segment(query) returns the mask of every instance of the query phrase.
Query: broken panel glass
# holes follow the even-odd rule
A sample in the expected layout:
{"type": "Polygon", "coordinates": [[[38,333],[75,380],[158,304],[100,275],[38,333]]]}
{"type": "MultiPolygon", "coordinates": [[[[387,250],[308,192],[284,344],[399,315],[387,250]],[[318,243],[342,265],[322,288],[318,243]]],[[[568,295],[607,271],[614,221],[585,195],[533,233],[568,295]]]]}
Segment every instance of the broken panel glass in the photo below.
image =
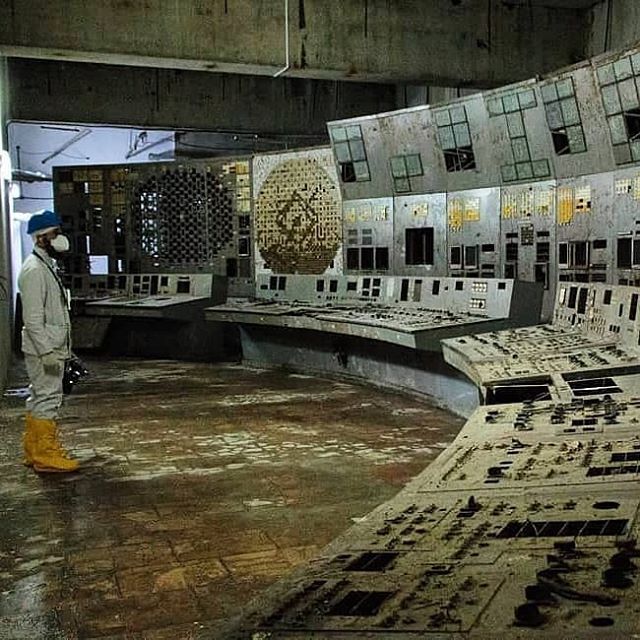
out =
{"type": "Polygon", "coordinates": [[[559,129],[552,131],[552,140],[554,148],[556,155],[565,155],[571,153],[567,131],[563,128],[559,128],[559,129]]]}
{"type": "Polygon", "coordinates": [[[627,142],[627,134],[623,115],[615,115],[608,120],[611,133],[611,137],[613,145],[627,142]]]}
{"type": "Polygon", "coordinates": [[[603,86],[615,82],[615,76],[613,66],[613,64],[605,64],[597,69],[598,80],[601,86],[603,86]]]}
{"type": "Polygon", "coordinates": [[[622,109],[618,93],[617,84],[605,86],[601,90],[606,115],[611,115],[620,112],[622,109]]]}
{"type": "Polygon", "coordinates": [[[631,64],[631,60],[629,57],[625,57],[618,60],[614,63],[614,71],[616,80],[620,81],[628,78],[633,76],[633,72],[631,64]]]}
{"type": "Polygon", "coordinates": [[[552,102],[546,105],[545,104],[545,109],[547,118],[547,122],[550,129],[555,129],[560,128],[564,126],[564,121],[562,111],[559,102],[552,102]]]}
{"type": "Polygon", "coordinates": [[[559,81],[556,84],[559,99],[569,97],[574,95],[574,88],[572,78],[569,77],[559,81]]]}
{"type": "Polygon", "coordinates": [[[625,126],[627,131],[627,135],[629,140],[635,140],[640,138],[640,109],[633,109],[624,113],[625,126]]]}
{"type": "Polygon", "coordinates": [[[470,131],[466,122],[464,123],[457,124],[453,126],[456,145],[458,147],[463,147],[471,145],[470,131]]]}
{"type": "Polygon", "coordinates": [[[356,177],[353,164],[351,161],[347,162],[340,163],[340,173],[342,182],[351,183],[356,181],[356,177]]]}
{"type": "Polygon", "coordinates": [[[513,138],[523,136],[525,135],[525,131],[524,124],[521,112],[517,111],[519,112],[509,113],[506,117],[507,125],[510,137],[513,138]]]}
{"type": "Polygon", "coordinates": [[[468,170],[474,169],[476,165],[474,153],[472,147],[465,147],[467,148],[462,148],[445,151],[445,163],[448,171],[450,172],[468,170]]]}
{"type": "Polygon", "coordinates": [[[566,131],[567,131],[568,141],[571,153],[578,153],[586,151],[586,145],[582,128],[581,126],[575,126],[573,127],[568,127],[566,131]]]}
{"type": "Polygon", "coordinates": [[[328,610],[327,615],[332,616],[355,616],[359,617],[376,615],[386,600],[392,596],[394,592],[354,591],[350,591],[339,601],[328,610]]]}
{"type": "Polygon", "coordinates": [[[349,143],[351,154],[351,160],[356,161],[366,160],[365,148],[362,140],[351,140],[349,143]]]}
{"type": "Polygon", "coordinates": [[[404,156],[395,156],[390,159],[392,177],[397,178],[403,178],[407,176],[407,171],[405,163],[404,156]]]}
{"type": "Polygon", "coordinates": [[[405,157],[407,172],[407,174],[412,177],[423,175],[423,169],[420,154],[410,154],[405,157]]]}
{"type": "Polygon", "coordinates": [[[399,554],[396,552],[365,552],[349,564],[345,569],[345,571],[353,571],[376,572],[382,571],[395,561],[399,554]]]}
{"type": "Polygon", "coordinates": [[[574,97],[570,97],[562,100],[560,104],[562,111],[565,126],[569,126],[581,123],[580,115],[578,109],[577,103],[574,97]]]}
{"type": "Polygon", "coordinates": [[[533,168],[530,162],[524,163],[517,163],[516,168],[519,180],[528,179],[533,178],[533,168]]]}
{"type": "Polygon", "coordinates": [[[638,99],[638,95],[634,78],[630,78],[622,82],[618,83],[618,87],[621,105],[624,111],[637,108],[639,104],[638,99]]]}
{"type": "Polygon", "coordinates": [[[339,142],[347,140],[346,129],[343,127],[335,127],[331,129],[331,136],[334,142],[339,142]]]}
{"type": "Polygon", "coordinates": [[[527,139],[524,137],[512,139],[511,144],[515,162],[517,163],[522,162],[527,162],[531,160],[527,139]]]}
{"type": "Polygon", "coordinates": [[[546,103],[558,100],[558,95],[555,82],[551,84],[548,84],[541,87],[541,92],[542,98],[544,103],[546,103]]]}
{"type": "Polygon", "coordinates": [[[612,520],[534,521],[511,521],[497,534],[497,538],[566,537],[585,536],[620,535],[627,529],[628,519],[610,519],[612,520]]]}
{"type": "Polygon", "coordinates": [[[505,113],[509,113],[514,112],[519,110],[519,104],[517,94],[513,93],[508,95],[503,96],[502,100],[505,113]]]}
{"type": "Polygon", "coordinates": [[[530,88],[519,93],[518,97],[519,103],[521,109],[526,109],[534,107],[538,104],[537,103],[534,91],[530,88]]]}

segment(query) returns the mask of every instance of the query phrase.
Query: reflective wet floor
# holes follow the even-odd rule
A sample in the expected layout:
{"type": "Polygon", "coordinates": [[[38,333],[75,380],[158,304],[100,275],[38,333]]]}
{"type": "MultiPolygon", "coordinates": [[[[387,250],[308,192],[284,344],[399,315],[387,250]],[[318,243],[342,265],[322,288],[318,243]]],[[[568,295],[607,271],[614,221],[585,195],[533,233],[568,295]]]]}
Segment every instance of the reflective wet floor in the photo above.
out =
{"type": "Polygon", "coordinates": [[[93,375],[66,402],[60,423],[65,444],[82,462],[82,471],[72,475],[38,475],[20,464],[23,401],[18,394],[26,382],[19,366],[0,409],[0,639],[45,640],[99,638],[114,640],[171,640],[217,638],[222,622],[236,613],[253,596],[308,559],[360,517],[391,496],[453,440],[464,421],[421,400],[354,384],[277,371],[256,370],[235,365],[124,360],[88,362],[93,375]]]}

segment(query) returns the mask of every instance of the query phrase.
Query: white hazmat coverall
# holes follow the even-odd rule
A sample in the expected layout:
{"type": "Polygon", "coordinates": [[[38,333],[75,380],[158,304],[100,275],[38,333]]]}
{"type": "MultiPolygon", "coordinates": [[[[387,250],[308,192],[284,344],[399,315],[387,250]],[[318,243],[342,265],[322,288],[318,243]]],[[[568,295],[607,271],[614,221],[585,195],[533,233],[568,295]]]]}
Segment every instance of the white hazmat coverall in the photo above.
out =
{"type": "Polygon", "coordinates": [[[71,326],[66,291],[58,275],[55,261],[41,247],[34,247],[33,253],[25,260],[18,279],[18,285],[21,295],[23,317],[22,346],[27,372],[31,383],[29,389],[30,395],[27,401],[27,409],[35,418],[56,420],[63,396],[62,383],[65,359],[70,358],[71,348],[71,326]]]}

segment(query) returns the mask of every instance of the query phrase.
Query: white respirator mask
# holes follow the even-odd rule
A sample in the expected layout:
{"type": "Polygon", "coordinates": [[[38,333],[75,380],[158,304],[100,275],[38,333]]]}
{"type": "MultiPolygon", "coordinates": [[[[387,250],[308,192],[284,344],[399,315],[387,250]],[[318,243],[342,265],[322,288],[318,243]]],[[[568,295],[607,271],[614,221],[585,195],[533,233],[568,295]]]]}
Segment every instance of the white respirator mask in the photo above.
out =
{"type": "Polygon", "coordinates": [[[70,244],[68,238],[62,234],[58,234],[56,237],[50,240],[50,245],[56,252],[61,253],[67,252],[70,248],[70,244]]]}

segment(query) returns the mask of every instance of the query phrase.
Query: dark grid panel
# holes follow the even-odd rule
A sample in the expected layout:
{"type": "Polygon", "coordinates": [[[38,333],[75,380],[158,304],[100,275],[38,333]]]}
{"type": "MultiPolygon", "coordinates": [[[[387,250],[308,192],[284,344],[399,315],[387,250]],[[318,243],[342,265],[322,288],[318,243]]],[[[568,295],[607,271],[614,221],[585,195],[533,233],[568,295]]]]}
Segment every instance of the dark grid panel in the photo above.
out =
{"type": "Polygon", "coordinates": [[[165,170],[158,175],[151,175],[134,186],[131,207],[134,231],[143,257],[151,258],[156,266],[195,266],[211,264],[221,250],[233,237],[233,195],[218,176],[209,169],[191,167],[165,170]]]}

